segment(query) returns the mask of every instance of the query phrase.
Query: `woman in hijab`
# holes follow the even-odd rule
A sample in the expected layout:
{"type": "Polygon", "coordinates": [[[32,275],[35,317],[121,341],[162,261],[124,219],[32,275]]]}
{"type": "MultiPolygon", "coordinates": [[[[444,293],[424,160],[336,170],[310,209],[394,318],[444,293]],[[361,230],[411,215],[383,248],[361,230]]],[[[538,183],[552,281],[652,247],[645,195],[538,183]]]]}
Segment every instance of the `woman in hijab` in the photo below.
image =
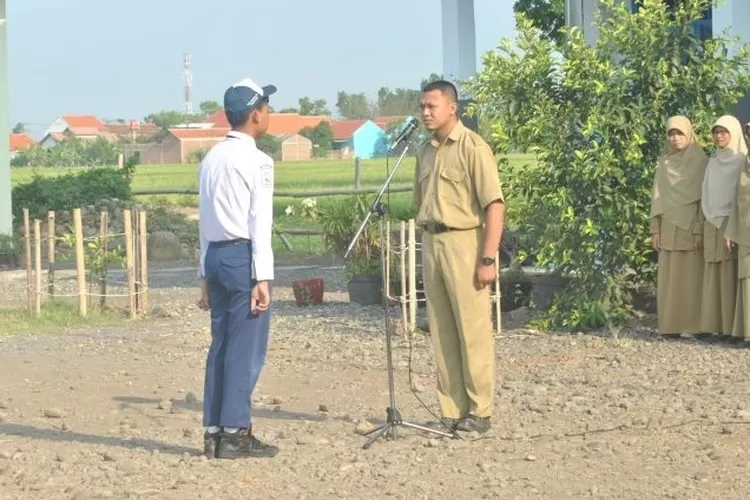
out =
{"type": "Polygon", "coordinates": [[[712,134],[716,150],[709,160],[703,185],[702,210],[705,219],[704,228],[704,262],[702,313],[701,328],[703,332],[716,334],[722,338],[731,335],[734,320],[737,279],[737,267],[736,258],[726,243],[725,233],[735,194],[738,178],[742,165],[737,156],[740,146],[744,146],[741,125],[734,116],[723,116],[714,123],[712,134]]]}
{"type": "MultiPolygon", "coordinates": [[[[738,121],[735,118],[731,125],[736,128],[729,130],[730,139],[726,148],[726,161],[731,162],[739,172],[739,177],[731,211],[728,218],[726,233],[726,245],[728,249],[737,247],[737,268],[738,284],[736,293],[735,312],[732,332],[732,336],[737,340],[750,340],[750,273],[750,159],[748,159],[748,146],[746,141],[742,136],[742,130],[738,121]]],[[[745,128],[746,133],[750,132],[748,123],[745,128]]]]}
{"type": "Polygon", "coordinates": [[[660,157],[653,184],[651,211],[651,230],[653,247],[659,254],[658,263],[657,308],[659,334],[666,338],[671,338],[700,333],[701,284],[703,276],[703,262],[701,254],[702,234],[702,220],[700,212],[701,187],[708,158],[697,142],[691,121],[683,115],[669,118],[667,125],[667,135],[663,153],[660,157]]]}

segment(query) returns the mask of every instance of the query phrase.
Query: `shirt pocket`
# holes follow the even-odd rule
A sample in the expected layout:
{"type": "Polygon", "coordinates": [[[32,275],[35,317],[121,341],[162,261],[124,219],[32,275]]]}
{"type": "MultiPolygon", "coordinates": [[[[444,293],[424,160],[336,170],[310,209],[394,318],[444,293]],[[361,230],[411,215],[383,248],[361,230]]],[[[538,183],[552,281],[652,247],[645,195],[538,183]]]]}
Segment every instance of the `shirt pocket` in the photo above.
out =
{"type": "Polygon", "coordinates": [[[459,206],[464,206],[467,202],[469,191],[467,183],[468,175],[466,170],[459,166],[445,166],[440,170],[439,177],[439,189],[441,198],[450,203],[459,206]]]}

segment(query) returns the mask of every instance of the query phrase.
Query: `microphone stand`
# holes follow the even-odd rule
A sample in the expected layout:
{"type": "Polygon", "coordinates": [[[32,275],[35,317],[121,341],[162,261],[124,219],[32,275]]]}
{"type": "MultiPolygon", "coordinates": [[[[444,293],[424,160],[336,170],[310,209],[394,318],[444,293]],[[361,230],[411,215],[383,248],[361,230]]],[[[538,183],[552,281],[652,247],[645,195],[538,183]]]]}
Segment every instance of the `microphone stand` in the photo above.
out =
{"type": "Polygon", "coordinates": [[[386,285],[385,254],[384,241],[385,243],[384,218],[388,211],[388,206],[380,201],[391,182],[409,148],[408,141],[396,163],[373,202],[368,212],[354,236],[343,258],[347,258],[373,214],[379,214],[379,237],[381,250],[380,254],[381,268],[383,309],[384,313],[387,363],[389,396],[389,405],[386,409],[386,423],[366,433],[365,436],[370,436],[362,447],[367,450],[379,437],[395,439],[397,427],[402,426],[446,437],[458,438],[457,432],[453,428],[451,433],[428,427],[403,420],[399,411],[396,406],[393,359],[392,350],[392,332],[388,307],[389,297],[385,296],[386,285]]]}

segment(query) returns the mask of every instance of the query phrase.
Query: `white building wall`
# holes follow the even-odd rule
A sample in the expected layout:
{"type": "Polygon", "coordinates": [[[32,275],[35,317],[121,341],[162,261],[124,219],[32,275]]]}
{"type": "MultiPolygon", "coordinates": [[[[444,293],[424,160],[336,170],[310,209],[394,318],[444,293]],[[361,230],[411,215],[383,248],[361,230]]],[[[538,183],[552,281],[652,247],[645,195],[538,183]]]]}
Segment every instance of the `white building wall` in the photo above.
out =
{"type": "Polygon", "coordinates": [[[10,154],[9,106],[8,77],[8,65],[6,5],[6,0],[0,0],[0,142],[0,178],[0,234],[7,235],[12,234],[11,189],[10,154]]]}

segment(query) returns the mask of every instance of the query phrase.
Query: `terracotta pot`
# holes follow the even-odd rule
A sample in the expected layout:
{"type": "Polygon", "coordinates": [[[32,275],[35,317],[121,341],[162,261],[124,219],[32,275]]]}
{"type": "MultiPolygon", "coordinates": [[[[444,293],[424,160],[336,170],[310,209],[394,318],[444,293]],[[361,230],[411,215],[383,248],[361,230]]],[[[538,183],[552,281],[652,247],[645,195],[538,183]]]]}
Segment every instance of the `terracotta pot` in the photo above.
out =
{"type": "Polygon", "coordinates": [[[299,307],[322,304],[324,292],[324,282],[322,278],[314,278],[309,280],[298,280],[293,282],[292,286],[296,304],[299,307]]]}

